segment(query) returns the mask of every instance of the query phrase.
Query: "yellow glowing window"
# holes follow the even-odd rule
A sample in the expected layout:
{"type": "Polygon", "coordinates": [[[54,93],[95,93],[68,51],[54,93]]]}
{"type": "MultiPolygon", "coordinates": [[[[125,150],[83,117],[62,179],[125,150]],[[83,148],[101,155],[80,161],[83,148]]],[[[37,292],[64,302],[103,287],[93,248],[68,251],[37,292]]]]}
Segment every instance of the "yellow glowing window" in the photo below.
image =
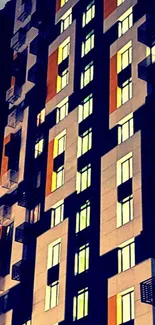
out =
{"type": "Polygon", "coordinates": [[[131,113],[125,117],[120,121],[118,123],[118,144],[120,144],[125,141],[129,138],[133,136],[134,132],[134,126],[133,113],[131,113]]]}
{"type": "Polygon", "coordinates": [[[61,200],[58,202],[53,206],[52,205],[51,216],[51,228],[55,227],[57,225],[63,221],[64,217],[64,200],[61,200]]]}
{"type": "Polygon", "coordinates": [[[132,220],[133,220],[133,197],[132,195],[128,197],[127,197],[120,202],[117,202],[117,228],[124,225],[132,220]]]}
{"type": "Polygon", "coordinates": [[[129,152],[128,154],[124,156],[119,160],[117,162],[117,186],[123,183],[133,176],[133,161],[132,152],[129,152]]]}
{"type": "Polygon", "coordinates": [[[74,321],[82,318],[88,315],[88,288],[85,288],[85,289],[78,291],[78,293],[76,297],[74,297],[73,316],[73,319],[74,321]]]}
{"type": "Polygon", "coordinates": [[[59,283],[60,282],[56,281],[52,283],[51,286],[46,286],[45,303],[45,311],[46,311],[58,305],[58,301],[59,289],[59,283]]]}
{"type": "Polygon", "coordinates": [[[85,119],[90,115],[92,114],[93,110],[93,96],[91,93],[89,96],[85,98],[79,106],[78,109],[78,121],[79,123],[85,119]]]}
{"type": "Polygon", "coordinates": [[[92,1],[86,8],[83,14],[82,21],[82,27],[83,27],[89,23],[95,16],[95,1],[92,1]]]}
{"type": "Polygon", "coordinates": [[[88,199],[85,204],[82,206],[81,207],[79,212],[77,212],[76,217],[76,233],[83,230],[84,229],[90,225],[90,202],[88,199]]]}
{"type": "Polygon", "coordinates": [[[67,97],[57,105],[56,112],[56,123],[58,123],[65,118],[68,114],[68,97],[67,97]]]}
{"type": "Polygon", "coordinates": [[[117,56],[117,73],[118,73],[122,70],[126,68],[128,65],[132,63],[132,41],[130,41],[118,51],[117,56]]]}
{"type": "Polygon", "coordinates": [[[61,0],[61,7],[63,7],[68,1],[69,0],[61,0]]]}
{"type": "Polygon", "coordinates": [[[132,7],[128,9],[118,20],[119,24],[118,22],[118,37],[120,37],[126,33],[133,25],[133,11],[132,7]]]}
{"type": "Polygon", "coordinates": [[[89,166],[84,167],[81,171],[77,173],[77,191],[78,193],[83,191],[87,188],[91,186],[91,164],[87,165],[89,166]]]}
{"type": "Polygon", "coordinates": [[[79,248],[78,252],[75,255],[75,275],[78,274],[79,274],[86,271],[87,269],[88,271],[89,265],[89,245],[87,242],[87,244],[79,248]]]}
{"type": "Polygon", "coordinates": [[[48,246],[48,254],[47,265],[47,269],[48,269],[56,265],[60,262],[61,245],[61,239],[59,238],[48,246]]]}
{"type": "Polygon", "coordinates": [[[79,157],[84,154],[92,148],[92,128],[91,128],[85,132],[80,136],[78,138],[78,157],[79,157]]]}
{"type": "Polygon", "coordinates": [[[118,257],[118,273],[123,272],[134,266],[135,266],[135,243],[134,238],[131,239],[125,242],[120,245],[119,244],[118,257]]]}
{"type": "Polygon", "coordinates": [[[65,39],[63,43],[59,46],[58,55],[58,64],[59,64],[69,56],[70,50],[70,37],[67,37],[67,39],[65,39]]]}
{"type": "Polygon", "coordinates": [[[130,321],[130,320],[134,319],[134,289],[133,287],[131,288],[126,290],[122,292],[117,295],[117,325],[119,325],[130,321]]]}

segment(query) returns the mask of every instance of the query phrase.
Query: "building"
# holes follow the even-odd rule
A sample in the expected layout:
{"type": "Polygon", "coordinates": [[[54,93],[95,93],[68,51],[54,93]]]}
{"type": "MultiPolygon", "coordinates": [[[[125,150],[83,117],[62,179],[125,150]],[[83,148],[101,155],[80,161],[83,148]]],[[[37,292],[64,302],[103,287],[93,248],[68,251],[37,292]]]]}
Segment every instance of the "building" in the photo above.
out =
{"type": "Polygon", "coordinates": [[[154,151],[155,120],[154,107],[155,100],[154,91],[155,33],[154,20],[155,14],[153,1],[137,0],[16,0],[16,6],[13,35],[10,40],[10,46],[13,51],[10,84],[6,93],[6,98],[8,117],[4,137],[1,170],[0,211],[0,325],[68,325],[72,324],[123,325],[155,325],[155,290],[154,207],[155,156],[154,151]]]}

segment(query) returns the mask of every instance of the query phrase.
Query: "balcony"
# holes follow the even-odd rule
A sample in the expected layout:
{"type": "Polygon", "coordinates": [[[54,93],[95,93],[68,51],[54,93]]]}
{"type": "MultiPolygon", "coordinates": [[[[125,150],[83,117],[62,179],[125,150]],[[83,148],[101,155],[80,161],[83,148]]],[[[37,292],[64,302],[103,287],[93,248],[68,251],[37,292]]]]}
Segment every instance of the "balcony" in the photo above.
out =
{"type": "Polygon", "coordinates": [[[15,241],[21,243],[26,243],[28,241],[29,237],[29,230],[31,225],[27,222],[25,222],[23,223],[16,228],[15,235],[15,241]]]}
{"type": "Polygon", "coordinates": [[[150,54],[149,56],[148,56],[142,61],[138,64],[138,77],[143,80],[152,84],[154,84],[155,82],[155,63],[155,55],[150,54]]]}
{"type": "Polygon", "coordinates": [[[31,262],[27,260],[21,260],[19,261],[12,266],[12,279],[16,281],[20,281],[21,282],[25,277],[29,277],[30,269],[31,271],[32,266],[31,262]]]}
{"type": "Polygon", "coordinates": [[[154,22],[150,19],[146,20],[140,27],[139,25],[138,32],[138,41],[149,47],[152,47],[155,43],[155,29],[154,22]]]}
{"type": "Polygon", "coordinates": [[[153,277],[148,279],[140,283],[141,300],[142,303],[145,303],[150,304],[154,306],[155,306],[155,276],[153,277]]]}
{"type": "Polygon", "coordinates": [[[1,315],[7,312],[8,310],[8,292],[7,294],[0,296],[0,313],[1,315]]]}
{"type": "Polygon", "coordinates": [[[32,7],[32,5],[31,1],[26,0],[28,1],[27,2],[22,4],[19,10],[18,11],[18,15],[19,13],[17,20],[21,21],[19,22],[24,22],[29,15],[30,15],[32,7]]]}
{"type": "Polygon", "coordinates": [[[10,206],[2,205],[0,208],[0,223],[2,226],[5,222],[6,221],[11,218],[11,208],[10,206]]]}
{"type": "Polygon", "coordinates": [[[20,98],[22,93],[22,88],[18,86],[14,85],[12,86],[10,86],[12,87],[8,89],[6,93],[6,101],[11,104],[14,104],[15,101],[19,99],[17,98],[20,98]]]}
{"type": "Polygon", "coordinates": [[[11,42],[11,48],[16,51],[18,51],[21,46],[25,43],[26,37],[26,29],[22,28],[20,28],[18,32],[12,37],[11,42]]]}
{"type": "Polygon", "coordinates": [[[9,170],[3,175],[2,176],[2,187],[8,189],[9,189],[14,185],[18,183],[18,172],[14,170],[11,169],[9,170]]]}
{"type": "Polygon", "coordinates": [[[19,123],[23,121],[23,110],[21,109],[17,109],[19,108],[15,109],[12,113],[9,114],[8,119],[8,126],[12,128],[16,128],[16,127],[19,123]]]}

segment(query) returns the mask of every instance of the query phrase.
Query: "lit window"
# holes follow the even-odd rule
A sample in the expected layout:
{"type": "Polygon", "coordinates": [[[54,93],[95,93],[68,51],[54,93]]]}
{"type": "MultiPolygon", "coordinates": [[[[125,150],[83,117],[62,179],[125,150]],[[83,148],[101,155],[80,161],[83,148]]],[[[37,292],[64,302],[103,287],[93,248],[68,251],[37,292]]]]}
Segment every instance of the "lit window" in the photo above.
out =
{"type": "Polygon", "coordinates": [[[87,54],[90,50],[94,48],[94,31],[91,31],[90,33],[86,35],[84,41],[82,43],[82,55],[81,55],[82,57],[87,54]]]}
{"type": "Polygon", "coordinates": [[[64,217],[64,201],[62,200],[58,202],[57,203],[57,204],[52,207],[51,218],[51,228],[55,227],[57,225],[63,221],[64,217]]]}
{"type": "Polygon", "coordinates": [[[75,255],[75,275],[79,274],[86,271],[87,269],[88,271],[89,265],[89,245],[87,242],[87,244],[79,248],[78,252],[75,255]]]}
{"type": "Polygon", "coordinates": [[[117,73],[118,73],[124,69],[129,65],[132,63],[132,41],[130,41],[118,51],[117,56],[117,73]]]}
{"type": "Polygon", "coordinates": [[[39,219],[40,221],[40,210],[41,206],[39,203],[35,208],[30,211],[30,223],[34,223],[38,221],[39,219]]]}
{"type": "Polygon", "coordinates": [[[85,132],[80,136],[78,138],[78,157],[79,157],[84,154],[92,148],[92,128],[91,128],[85,132]]]}
{"type": "Polygon", "coordinates": [[[91,164],[89,164],[89,165],[85,167],[80,171],[77,174],[77,191],[78,193],[83,191],[89,187],[91,186],[91,164]]]}
{"type": "Polygon", "coordinates": [[[133,136],[134,132],[133,115],[133,113],[132,113],[128,115],[120,121],[119,120],[118,127],[118,144],[120,144],[125,141],[129,138],[133,136]]]}
{"type": "Polygon", "coordinates": [[[46,286],[46,290],[45,305],[45,311],[46,311],[58,305],[58,301],[59,287],[59,283],[60,282],[56,281],[52,283],[51,286],[46,286]]]}
{"type": "Polygon", "coordinates": [[[122,84],[121,93],[121,105],[122,105],[132,98],[132,78],[129,79],[122,84]]]}
{"type": "Polygon", "coordinates": [[[82,205],[79,212],[77,212],[76,217],[76,233],[77,233],[88,227],[89,227],[90,223],[90,202],[89,200],[87,201],[86,202],[83,206],[82,205]]]}
{"type": "Polygon", "coordinates": [[[74,299],[73,315],[73,319],[74,321],[82,318],[88,315],[88,288],[85,288],[85,289],[78,291],[76,298],[75,296],[74,299]]]}
{"type": "Polygon", "coordinates": [[[41,111],[37,116],[37,126],[38,126],[44,122],[45,120],[45,109],[41,110],[41,111]]]}
{"type": "Polygon", "coordinates": [[[31,320],[29,320],[22,325],[31,325],[31,320]]]}
{"type": "Polygon", "coordinates": [[[133,197],[132,195],[124,199],[120,202],[117,202],[117,228],[124,225],[132,220],[133,220],[133,197]]]}
{"type": "Polygon", "coordinates": [[[61,0],[61,7],[63,7],[68,1],[69,0],[61,0]]]}
{"type": "Polygon", "coordinates": [[[63,185],[64,183],[64,166],[59,167],[56,171],[56,189],[57,189],[63,185]]]}
{"type": "Polygon", "coordinates": [[[118,26],[118,37],[120,37],[126,33],[133,25],[133,12],[131,7],[130,9],[125,12],[119,19],[118,26]]]}
{"type": "Polygon", "coordinates": [[[93,0],[86,8],[85,12],[83,13],[82,22],[82,27],[83,27],[89,23],[95,16],[95,5],[93,0]]]}
{"type": "Polygon", "coordinates": [[[69,27],[72,23],[72,8],[71,8],[62,16],[61,21],[61,33],[69,27]]]}
{"type": "Polygon", "coordinates": [[[56,157],[65,151],[66,145],[66,130],[63,130],[54,140],[54,158],[56,157]]]}
{"type": "Polygon", "coordinates": [[[59,64],[69,56],[70,50],[70,37],[69,37],[59,46],[58,57],[58,64],[59,64]]]}
{"type": "Polygon", "coordinates": [[[125,3],[125,0],[117,0],[117,6],[121,5],[124,1],[125,3]]]}
{"type": "Polygon", "coordinates": [[[81,74],[81,89],[83,88],[89,83],[93,80],[94,72],[94,68],[93,61],[90,63],[86,66],[85,66],[84,70],[81,74]]]}
{"type": "Polygon", "coordinates": [[[84,99],[82,103],[79,105],[78,110],[78,121],[79,123],[85,119],[90,115],[92,114],[93,110],[93,96],[92,94],[90,95],[84,99]]]}
{"type": "Polygon", "coordinates": [[[68,97],[60,103],[59,104],[57,107],[56,112],[56,123],[58,123],[65,118],[68,114],[68,97]]]}
{"type": "Polygon", "coordinates": [[[125,242],[119,246],[118,255],[118,271],[119,273],[125,271],[130,268],[134,266],[135,266],[135,245],[134,238],[131,239],[125,242]]]}
{"type": "Polygon", "coordinates": [[[54,266],[60,263],[60,258],[61,244],[61,240],[59,239],[55,241],[48,246],[48,254],[47,265],[47,269],[49,269],[54,266]]]}
{"type": "Polygon", "coordinates": [[[117,185],[119,185],[125,182],[129,179],[132,178],[133,174],[133,161],[132,152],[130,152],[119,160],[117,162],[117,185]]]}
{"type": "Polygon", "coordinates": [[[117,295],[117,309],[118,320],[117,324],[123,324],[130,321],[130,320],[134,319],[134,288],[132,288],[127,290],[123,292],[122,292],[117,295]]]}
{"type": "Polygon", "coordinates": [[[58,75],[57,82],[57,92],[61,91],[61,90],[67,86],[69,82],[69,70],[68,68],[64,70],[61,74],[62,75],[58,75]]]}
{"type": "Polygon", "coordinates": [[[45,139],[42,139],[36,143],[35,146],[35,152],[34,155],[36,159],[43,151],[44,141],[44,140],[45,139]]]}

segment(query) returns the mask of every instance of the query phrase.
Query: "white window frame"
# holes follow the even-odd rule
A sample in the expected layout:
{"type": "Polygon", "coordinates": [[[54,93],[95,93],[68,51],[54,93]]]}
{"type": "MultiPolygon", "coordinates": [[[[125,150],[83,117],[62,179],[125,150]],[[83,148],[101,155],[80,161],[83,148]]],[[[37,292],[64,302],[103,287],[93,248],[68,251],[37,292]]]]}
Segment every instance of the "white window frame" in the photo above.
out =
{"type": "Polygon", "coordinates": [[[117,228],[122,226],[133,220],[134,215],[133,208],[133,195],[131,195],[127,197],[120,202],[117,202],[117,228]]]}
{"type": "Polygon", "coordinates": [[[135,242],[134,238],[132,238],[119,245],[118,250],[118,273],[124,272],[125,271],[135,266],[135,242]]]}
{"type": "Polygon", "coordinates": [[[95,0],[91,1],[89,5],[88,5],[83,13],[82,20],[82,27],[85,27],[95,16],[95,1],[93,1],[95,0]]]}
{"type": "Polygon", "coordinates": [[[76,254],[75,255],[75,267],[74,274],[76,275],[84,272],[88,270],[89,268],[89,243],[86,244],[80,247],[79,248],[76,254]]]}
{"type": "Polygon", "coordinates": [[[73,321],[75,321],[84,317],[88,315],[88,288],[86,288],[79,291],[78,290],[77,296],[74,297],[73,316],[73,321]]]}
{"type": "Polygon", "coordinates": [[[90,202],[91,201],[87,200],[84,205],[81,206],[79,212],[77,212],[76,217],[76,233],[77,233],[90,226],[90,202]]]}
{"type": "Polygon", "coordinates": [[[93,113],[93,94],[90,94],[90,95],[86,97],[83,101],[78,107],[78,121],[79,123],[83,121],[85,119],[90,115],[93,113]]]}
{"type": "Polygon", "coordinates": [[[53,282],[50,286],[46,286],[45,304],[45,311],[46,311],[57,306],[58,304],[59,288],[59,281],[57,281],[53,282]]]}
{"type": "Polygon", "coordinates": [[[52,228],[56,226],[61,223],[64,219],[64,200],[62,200],[58,202],[53,206],[52,205],[51,216],[51,228],[52,228]]]}
{"type": "Polygon", "coordinates": [[[58,239],[48,245],[48,249],[47,266],[47,270],[56,265],[60,263],[61,253],[61,238],[58,238],[58,239]]]}
{"type": "Polygon", "coordinates": [[[94,48],[94,42],[95,38],[94,31],[93,29],[89,34],[86,35],[84,41],[82,43],[81,57],[83,57],[88,53],[94,48]]]}
{"type": "Polygon", "coordinates": [[[84,71],[81,74],[81,81],[80,88],[82,89],[92,81],[94,77],[94,64],[92,60],[88,65],[84,67],[84,71]]]}
{"type": "Polygon", "coordinates": [[[124,142],[128,139],[133,136],[134,132],[134,124],[133,113],[130,114],[125,117],[120,121],[118,123],[118,144],[120,144],[124,142]]]}
{"type": "Polygon", "coordinates": [[[92,128],[90,128],[86,131],[82,134],[82,135],[78,137],[78,157],[82,156],[84,154],[90,150],[91,150],[92,146],[92,128]]]}
{"type": "Polygon", "coordinates": [[[82,170],[77,173],[77,193],[79,193],[85,190],[89,187],[91,186],[91,164],[88,165],[81,169],[82,170]]]}

